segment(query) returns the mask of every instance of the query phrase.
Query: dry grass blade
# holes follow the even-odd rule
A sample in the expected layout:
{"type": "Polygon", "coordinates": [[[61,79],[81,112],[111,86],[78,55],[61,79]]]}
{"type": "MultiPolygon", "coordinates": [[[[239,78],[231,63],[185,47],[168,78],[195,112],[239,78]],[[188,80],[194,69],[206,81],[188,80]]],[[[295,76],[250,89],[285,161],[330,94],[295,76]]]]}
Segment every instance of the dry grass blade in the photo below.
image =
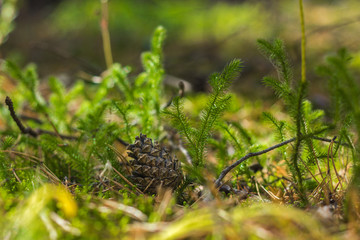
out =
{"type": "Polygon", "coordinates": [[[266,190],[262,185],[259,186],[272,198],[278,200],[282,200],[280,198],[275,195],[275,194],[270,191],[266,190]]]}
{"type": "Polygon", "coordinates": [[[299,158],[301,162],[302,162],[306,169],[315,181],[319,184],[319,182],[316,178],[312,172],[308,167],[307,164],[303,161],[301,157],[299,158]]]}
{"type": "Polygon", "coordinates": [[[166,211],[170,204],[172,199],[172,191],[168,189],[161,189],[161,192],[160,190],[157,198],[156,201],[160,203],[156,208],[157,208],[156,211],[158,215],[158,221],[164,221],[166,216],[166,211]]]}
{"type": "Polygon", "coordinates": [[[132,218],[139,221],[147,221],[148,218],[147,217],[143,212],[138,209],[134,207],[125,205],[111,200],[102,200],[103,205],[108,208],[121,211],[132,218]]]}
{"type": "MultiPolygon", "coordinates": [[[[340,183],[341,189],[344,190],[342,183],[342,180],[339,174],[338,173],[337,169],[335,165],[335,162],[333,154],[333,144],[331,144],[331,158],[334,170],[338,180],[338,183],[340,183]]],[[[335,136],[333,140],[335,140],[336,137],[335,136]]],[[[335,191],[336,189],[338,187],[335,187],[335,191]]]]}
{"type": "Polygon", "coordinates": [[[144,193],[133,184],[124,176],[118,171],[114,168],[112,169],[127,183],[135,189],[137,190],[135,191],[139,191],[137,192],[144,195],[144,193]]]}
{"type": "MultiPolygon", "coordinates": [[[[124,186],[118,182],[114,181],[113,179],[109,179],[109,180],[119,187],[121,188],[119,189],[124,189],[135,194],[137,193],[132,190],[124,186]]],[[[115,192],[117,192],[116,190],[115,192]]]]}
{"type": "Polygon", "coordinates": [[[17,155],[21,157],[25,157],[28,160],[35,163],[42,163],[42,160],[39,158],[22,152],[18,152],[13,150],[0,150],[3,152],[17,155]]]}
{"type": "MultiPolygon", "coordinates": [[[[2,152],[18,155],[20,157],[30,161],[31,162],[38,164],[40,164],[40,169],[47,177],[50,181],[54,183],[58,183],[61,182],[59,178],[46,166],[40,158],[21,152],[19,152],[11,150],[2,150],[2,152]]],[[[14,169],[11,169],[15,176],[17,180],[17,181],[21,182],[21,181],[18,177],[14,169]]]]}
{"type": "Polygon", "coordinates": [[[14,168],[11,169],[11,170],[18,182],[21,183],[22,182],[16,173],[14,168]]]}
{"type": "Polygon", "coordinates": [[[121,163],[125,166],[126,169],[129,174],[131,173],[131,168],[130,170],[131,166],[128,163],[127,159],[121,154],[123,153],[120,153],[118,149],[117,149],[111,145],[107,144],[107,146],[111,148],[116,154],[121,163]]]}
{"type": "Polygon", "coordinates": [[[257,193],[262,202],[264,202],[264,200],[261,195],[259,189],[259,187],[257,181],[255,181],[255,185],[256,187],[257,193]]]}
{"type": "MultiPolygon", "coordinates": [[[[324,177],[323,177],[321,169],[319,164],[319,160],[317,156],[316,157],[316,153],[312,142],[311,140],[310,143],[311,150],[313,154],[313,157],[314,155],[316,161],[315,161],[319,172],[322,179],[324,179],[324,177]]],[[[319,185],[319,183],[316,179],[315,177],[315,179],[318,183],[319,185]]]]}
{"type": "Polygon", "coordinates": [[[81,231],[77,228],[73,227],[70,222],[64,219],[54,212],[51,212],[50,214],[50,218],[59,226],[64,230],[64,231],[76,236],[80,236],[81,235],[81,231]]]}
{"type": "Polygon", "coordinates": [[[332,182],[332,179],[330,165],[330,152],[332,152],[332,147],[334,142],[332,141],[329,146],[328,150],[327,161],[327,173],[326,177],[329,176],[330,182],[331,190],[334,190],[332,182]]]}
{"type": "MultiPolygon", "coordinates": [[[[152,179],[145,188],[143,192],[146,192],[147,190],[151,185],[154,181],[156,179],[152,179]]],[[[161,189],[161,185],[162,185],[161,183],[160,187],[161,189]]]]}
{"type": "Polygon", "coordinates": [[[61,183],[61,180],[49,169],[46,165],[42,164],[40,167],[41,171],[42,171],[48,176],[49,180],[51,180],[53,184],[61,183]]]}

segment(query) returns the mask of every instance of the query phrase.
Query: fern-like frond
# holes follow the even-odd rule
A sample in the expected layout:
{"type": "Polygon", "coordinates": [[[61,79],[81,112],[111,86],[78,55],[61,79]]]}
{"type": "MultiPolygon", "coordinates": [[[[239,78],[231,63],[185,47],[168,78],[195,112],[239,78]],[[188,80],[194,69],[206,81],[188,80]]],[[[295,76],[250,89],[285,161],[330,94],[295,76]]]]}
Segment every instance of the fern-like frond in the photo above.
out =
{"type": "Polygon", "coordinates": [[[201,167],[204,165],[204,160],[205,148],[208,142],[212,128],[222,114],[229,105],[230,97],[227,91],[235,77],[237,76],[241,68],[241,61],[236,59],[228,64],[221,73],[213,74],[210,79],[210,84],[213,90],[209,98],[206,106],[200,114],[200,123],[196,128],[192,127],[188,119],[183,112],[183,101],[178,97],[174,99],[170,110],[165,110],[165,114],[171,118],[173,126],[176,127],[185,138],[190,150],[190,153],[193,159],[194,166],[201,167]]]}
{"type": "Polygon", "coordinates": [[[195,143],[197,146],[197,151],[195,164],[200,166],[204,164],[204,151],[212,128],[214,124],[219,118],[225,110],[229,104],[230,96],[226,92],[230,86],[231,83],[238,74],[241,68],[241,60],[235,59],[227,65],[221,73],[213,74],[211,77],[209,82],[213,89],[206,107],[202,112],[200,116],[200,128],[196,132],[196,138],[195,143]]]}
{"type": "Polygon", "coordinates": [[[288,85],[290,85],[292,80],[293,74],[292,69],[287,58],[286,52],[285,51],[284,44],[281,40],[277,39],[275,41],[271,42],[267,41],[263,39],[259,39],[257,42],[260,50],[264,55],[268,57],[271,62],[277,70],[279,75],[283,81],[284,80],[288,85]]]}
{"type": "Polygon", "coordinates": [[[173,100],[172,105],[169,109],[164,110],[163,113],[168,116],[171,120],[172,125],[177,129],[184,138],[186,142],[186,144],[189,148],[189,152],[192,158],[196,157],[197,148],[194,137],[196,131],[191,125],[189,120],[184,113],[183,106],[183,101],[184,100],[179,97],[175,97],[173,100]]]}
{"type": "Polygon", "coordinates": [[[277,132],[277,137],[280,142],[286,141],[285,140],[285,132],[286,122],[284,121],[278,121],[271,113],[267,112],[264,112],[262,113],[266,120],[267,120],[273,124],[276,128],[277,132]]]}
{"type": "Polygon", "coordinates": [[[284,100],[284,101],[287,106],[291,106],[295,102],[296,96],[293,89],[292,89],[288,83],[280,81],[272,77],[271,77],[268,76],[263,78],[263,81],[265,85],[271,87],[279,98],[284,100]]]}
{"type": "Polygon", "coordinates": [[[131,72],[131,68],[127,66],[123,67],[119,64],[115,63],[117,64],[113,64],[110,70],[109,78],[113,78],[113,80],[118,87],[121,92],[125,97],[126,101],[134,101],[134,88],[132,87],[128,78],[128,74],[131,72]]]}
{"type": "Polygon", "coordinates": [[[79,120],[79,129],[83,130],[83,131],[91,134],[95,132],[100,128],[104,121],[103,117],[102,117],[106,109],[110,106],[111,102],[112,101],[107,100],[100,103],[93,107],[93,109],[89,110],[88,113],[85,117],[85,118],[79,120]]]}
{"type": "Polygon", "coordinates": [[[129,117],[130,113],[130,108],[131,110],[132,106],[128,104],[121,104],[115,101],[112,102],[112,103],[120,114],[121,117],[124,123],[124,127],[123,129],[126,134],[127,139],[126,140],[130,143],[135,136],[132,136],[132,130],[133,126],[130,121],[129,117]],[[124,105],[126,106],[123,106],[124,105]]]}
{"type": "Polygon", "coordinates": [[[358,127],[358,132],[360,132],[360,111],[359,107],[360,101],[360,87],[353,75],[349,69],[349,63],[351,58],[349,54],[344,48],[338,51],[337,55],[328,57],[326,60],[327,63],[317,68],[319,74],[325,76],[328,80],[329,84],[328,85],[330,91],[330,95],[332,104],[331,113],[333,114],[335,122],[341,124],[343,119],[348,115],[353,115],[357,119],[356,122],[359,122],[358,127]]]}
{"type": "Polygon", "coordinates": [[[242,153],[243,151],[244,150],[237,133],[237,129],[233,127],[233,124],[229,124],[221,123],[217,125],[222,129],[222,130],[228,137],[231,142],[232,142],[235,149],[238,153],[242,153]]]}
{"type": "Polygon", "coordinates": [[[25,94],[30,102],[36,109],[37,110],[43,113],[47,113],[47,108],[45,99],[42,97],[38,90],[39,79],[37,74],[35,65],[34,64],[30,64],[22,71],[13,63],[9,61],[5,61],[4,65],[4,71],[8,73],[11,76],[20,82],[24,88],[25,92],[22,94],[25,94]]]}
{"type": "Polygon", "coordinates": [[[231,126],[233,126],[237,131],[243,139],[244,139],[248,146],[250,146],[254,144],[253,138],[252,137],[250,133],[238,122],[231,122],[231,126]]]}

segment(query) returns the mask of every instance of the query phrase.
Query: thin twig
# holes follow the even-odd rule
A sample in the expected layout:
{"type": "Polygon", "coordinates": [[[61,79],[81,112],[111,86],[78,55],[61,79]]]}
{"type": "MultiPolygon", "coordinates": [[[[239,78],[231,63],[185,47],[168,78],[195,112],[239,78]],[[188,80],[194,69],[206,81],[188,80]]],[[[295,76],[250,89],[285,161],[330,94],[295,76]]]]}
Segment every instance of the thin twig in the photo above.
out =
{"type": "Polygon", "coordinates": [[[319,184],[319,182],[311,171],[307,165],[302,159],[303,158],[299,157],[300,160],[303,164],[306,169],[315,181],[319,184]]]}
{"type": "Polygon", "coordinates": [[[57,134],[54,132],[42,129],[36,129],[36,131],[38,134],[39,135],[46,134],[59,137],[62,139],[71,140],[78,140],[78,137],[76,136],[69,135],[57,134]]]}
{"type": "Polygon", "coordinates": [[[116,138],[117,141],[125,146],[128,146],[129,144],[129,143],[119,137],[116,138]]]}
{"type": "Polygon", "coordinates": [[[19,118],[26,121],[29,120],[34,122],[38,124],[43,124],[43,121],[35,117],[25,115],[21,114],[20,113],[19,118]]]}
{"type": "Polygon", "coordinates": [[[136,194],[136,192],[128,188],[116,181],[110,178],[109,180],[122,189],[124,189],[135,194],[136,194]]]}
{"type": "Polygon", "coordinates": [[[331,142],[328,149],[327,162],[327,176],[329,176],[330,182],[331,190],[334,190],[332,182],[332,179],[330,165],[330,152],[332,152],[332,147],[334,142],[332,140],[331,142]]]}
{"type": "Polygon", "coordinates": [[[54,134],[58,137],[63,140],[62,136],[60,135],[56,127],[52,121],[51,120],[47,113],[45,113],[45,116],[48,121],[54,130],[54,134]]]}
{"type": "MultiPolygon", "coordinates": [[[[153,178],[143,191],[144,192],[148,191],[147,190],[151,185],[154,181],[156,179],[153,178]]],[[[162,185],[161,183],[160,187],[161,189],[161,185],[162,185]]]]}
{"type": "Polygon", "coordinates": [[[311,140],[310,143],[311,150],[315,159],[317,167],[320,173],[321,178],[323,179],[325,177],[323,177],[319,163],[318,156],[317,158],[315,150],[313,144],[313,143],[311,140]]]}
{"type": "Polygon", "coordinates": [[[11,170],[15,177],[19,183],[23,183],[22,182],[18,176],[17,175],[14,168],[11,169],[11,170]]]}
{"type": "Polygon", "coordinates": [[[264,150],[257,152],[253,152],[249,153],[231,165],[227,167],[223,170],[218,178],[215,182],[215,186],[218,187],[220,186],[220,183],[223,178],[234,168],[246,160],[251,157],[257,156],[268,152],[285,145],[296,140],[296,138],[293,138],[288,140],[273,146],[264,150]]]}
{"type": "Polygon", "coordinates": [[[255,185],[256,187],[257,193],[262,202],[264,202],[264,201],[260,193],[257,181],[255,181],[255,185]]]}
{"type": "Polygon", "coordinates": [[[338,141],[334,141],[332,140],[334,139],[329,139],[315,136],[311,137],[316,140],[318,140],[331,143],[332,141],[337,144],[339,144],[343,146],[350,147],[351,147],[350,145],[346,143],[342,143],[338,141]]]}
{"type": "MultiPolygon", "coordinates": [[[[268,152],[285,145],[292,142],[296,140],[298,138],[293,138],[280,143],[273,146],[258,152],[249,153],[244,156],[231,165],[225,168],[221,173],[218,178],[215,182],[215,186],[218,187],[221,185],[222,184],[220,184],[224,177],[234,168],[249,158],[256,156],[261,155],[268,152]]],[[[310,136],[314,139],[327,142],[331,142],[335,143],[335,141],[331,139],[321,138],[322,137],[310,136]]],[[[347,145],[343,144],[341,145],[347,146],[349,145],[345,144],[347,145]]],[[[303,138],[307,136],[302,137],[303,138]]]]}
{"type": "Polygon", "coordinates": [[[113,167],[113,170],[127,183],[131,186],[139,193],[143,195],[145,194],[133,184],[125,177],[118,171],[113,167]]]}
{"type": "Polygon", "coordinates": [[[21,121],[17,116],[14,109],[13,103],[10,97],[6,96],[5,103],[8,106],[10,113],[11,116],[19,128],[21,132],[25,134],[29,134],[34,137],[37,137],[38,135],[33,129],[29,127],[27,128],[23,125],[21,121]]]}
{"type": "Polygon", "coordinates": [[[268,195],[274,199],[281,200],[280,198],[275,195],[275,194],[270,191],[266,190],[266,188],[261,185],[260,186],[268,195]]]}
{"type": "Polygon", "coordinates": [[[28,160],[34,163],[43,163],[41,159],[36,157],[22,152],[18,152],[13,150],[0,150],[0,152],[4,152],[17,155],[21,157],[23,157],[28,160]]]}
{"type": "MultiPolygon", "coordinates": [[[[21,132],[22,133],[31,135],[32,137],[36,137],[40,135],[45,134],[55,136],[60,138],[64,140],[78,140],[79,138],[78,136],[66,135],[65,135],[58,133],[55,127],[51,121],[50,123],[56,132],[48,131],[49,130],[39,129],[39,128],[35,130],[30,127],[25,127],[15,112],[14,108],[13,103],[10,97],[6,96],[5,102],[9,109],[10,113],[11,116],[17,125],[21,132]]],[[[128,143],[119,137],[115,139],[122,144],[126,146],[130,144],[128,143]]],[[[34,120],[40,121],[41,120],[35,119],[31,119],[34,120]]]]}
{"type": "Polygon", "coordinates": [[[63,139],[75,140],[78,138],[74,136],[64,135],[62,135],[56,132],[46,131],[48,130],[39,129],[35,130],[30,127],[25,127],[15,112],[15,110],[11,98],[7,96],[5,100],[5,102],[9,109],[10,114],[13,119],[22,133],[31,135],[32,137],[36,137],[42,134],[46,134],[50,135],[57,136],[63,139]]]}
{"type": "MultiPolygon", "coordinates": [[[[340,176],[341,175],[339,175],[337,170],[335,164],[333,153],[333,144],[331,144],[331,158],[334,170],[339,182],[341,186],[342,191],[343,189],[342,181],[340,176]]],[[[336,135],[333,139],[333,142],[336,138],[336,135]]]]}

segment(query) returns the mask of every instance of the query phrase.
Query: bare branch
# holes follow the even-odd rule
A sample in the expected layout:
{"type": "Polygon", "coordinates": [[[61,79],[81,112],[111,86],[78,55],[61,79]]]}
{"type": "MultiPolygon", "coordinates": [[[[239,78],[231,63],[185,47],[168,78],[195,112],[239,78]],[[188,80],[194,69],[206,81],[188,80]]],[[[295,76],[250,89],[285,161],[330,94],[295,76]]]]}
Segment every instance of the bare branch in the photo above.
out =
{"type": "MultiPolygon", "coordinates": [[[[37,129],[35,130],[29,127],[25,127],[15,112],[15,110],[11,98],[7,96],[5,100],[5,102],[9,109],[10,113],[11,116],[17,125],[21,132],[22,133],[31,135],[32,137],[36,137],[43,134],[46,134],[54,136],[59,137],[62,139],[73,140],[78,140],[79,137],[70,135],[64,135],[59,133],[46,130],[42,129],[37,129]]],[[[118,137],[116,140],[122,144],[126,146],[130,144],[118,137]]],[[[35,118],[31,118],[31,120],[39,122],[41,122],[42,121],[35,118]]],[[[29,118],[20,115],[21,118],[22,116],[24,120],[29,118]]]]}
{"type": "Polygon", "coordinates": [[[9,109],[10,113],[11,116],[19,128],[22,133],[25,134],[29,134],[34,137],[37,137],[38,135],[38,133],[36,132],[31,128],[30,127],[26,128],[25,127],[22,123],[20,119],[17,116],[14,109],[13,103],[10,97],[6,96],[5,102],[9,109]]]}
{"type": "Polygon", "coordinates": [[[331,143],[332,142],[337,143],[335,144],[339,144],[340,143],[340,145],[348,147],[352,147],[350,145],[345,143],[341,143],[339,141],[334,141],[334,139],[329,139],[315,136],[311,137],[316,140],[318,140],[331,143]]]}
{"type": "Polygon", "coordinates": [[[273,146],[261,151],[257,152],[249,153],[231,165],[227,167],[223,170],[218,178],[215,182],[215,186],[218,187],[221,185],[220,183],[223,178],[234,168],[249,158],[263,154],[268,152],[285,145],[296,140],[296,138],[293,138],[288,140],[273,146]]]}
{"type": "MultiPolygon", "coordinates": [[[[215,186],[218,187],[222,186],[221,185],[221,182],[226,175],[234,168],[239,165],[243,162],[249,158],[256,156],[261,155],[268,152],[285,145],[296,140],[296,138],[293,138],[288,140],[258,152],[250,153],[246,154],[245,156],[241,158],[231,165],[227,167],[223,170],[218,178],[215,182],[215,186]]],[[[334,141],[336,137],[332,139],[329,139],[315,136],[311,136],[313,139],[322,141],[326,142],[335,143],[339,143],[339,142],[334,141]]],[[[349,145],[340,143],[341,144],[341,145],[349,147],[349,145]]]]}

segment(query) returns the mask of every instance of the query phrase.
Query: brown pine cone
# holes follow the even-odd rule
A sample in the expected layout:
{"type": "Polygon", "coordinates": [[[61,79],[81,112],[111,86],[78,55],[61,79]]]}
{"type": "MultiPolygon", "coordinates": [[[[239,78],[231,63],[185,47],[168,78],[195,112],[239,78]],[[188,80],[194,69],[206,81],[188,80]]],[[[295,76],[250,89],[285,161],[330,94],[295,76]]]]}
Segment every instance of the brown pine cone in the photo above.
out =
{"type": "Polygon", "coordinates": [[[175,190],[181,182],[183,178],[180,161],[175,156],[171,157],[166,148],[162,148],[157,141],[152,142],[152,140],[145,135],[141,134],[135,137],[135,143],[128,145],[127,150],[129,151],[127,155],[134,159],[129,162],[132,169],[130,180],[141,190],[146,193],[152,194],[156,193],[157,187],[169,188],[175,190]]]}

